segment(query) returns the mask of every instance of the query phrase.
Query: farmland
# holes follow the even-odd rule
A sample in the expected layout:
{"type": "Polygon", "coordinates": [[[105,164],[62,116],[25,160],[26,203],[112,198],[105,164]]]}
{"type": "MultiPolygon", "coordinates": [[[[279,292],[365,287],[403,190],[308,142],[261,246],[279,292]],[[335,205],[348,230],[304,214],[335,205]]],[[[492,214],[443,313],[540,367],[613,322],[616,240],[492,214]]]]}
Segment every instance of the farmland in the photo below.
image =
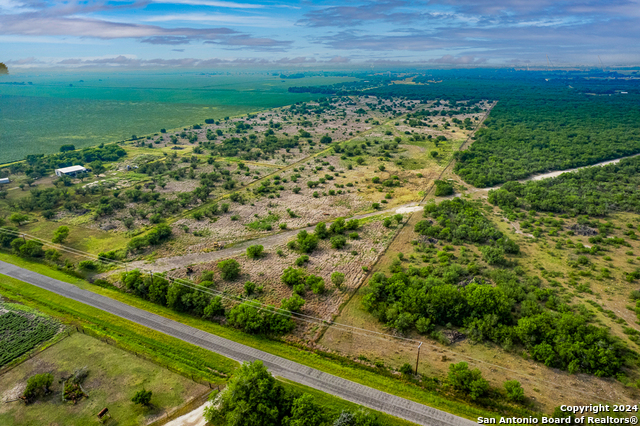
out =
{"type": "MultiPolygon", "coordinates": [[[[170,72],[125,73],[76,72],[41,75],[26,71],[13,74],[3,80],[23,84],[3,84],[0,91],[0,108],[3,112],[3,125],[0,132],[5,147],[0,155],[0,163],[19,160],[30,154],[55,153],[61,145],[72,143],[79,147],[87,147],[159,131],[162,127],[172,129],[199,122],[209,117],[224,118],[312,99],[316,95],[287,93],[287,88],[292,85],[266,73],[241,73],[230,75],[219,73],[174,73],[170,72]]],[[[305,84],[326,84],[352,79],[336,77],[307,77],[299,80],[305,84]]]]}
{"type": "MultiPolygon", "coordinates": [[[[47,241],[62,227],[68,227],[63,244],[111,259],[134,262],[134,266],[145,267],[146,262],[165,264],[172,259],[168,268],[154,269],[167,277],[216,282],[216,291],[244,294],[246,282],[258,290],[248,295],[264,303],[277,304],[295,293],[306,298],[305,312],[329,319],[360,284],[366,272],[402,224],[404,214],[393,214],[396,209],[420,201],[423,189],[432,182],[489,107],[488,102],[454,106],[435,101],[422,104],[411,100],[356,97],[318,100],[236,118],[212,119],[179,131],[157,133],[126,142],[43,157],[31,156],[26,163],[5,167],[11,181],[0,204],[8,219],[13,208],[23,209],[27,219],[10,232],[21,230],[47,241]],[[280,282],[281,271],[293,265],[304,267],[304,274],[322,285],[317,289],[295,290],[280,282]],[[46,172],[57,165],[90,161],[94,172],[79,179],[53,178],[46,172]],[[313,233],[317,224],[331,228],[315,248],[306,251],[290,243],[300,230],[313,233]],[[233,252],[233,246],[255,240],[267,239],[265,254],[254,261],[233,252]],[[217,272],[217,262],[227,257],[239,262],[242,273],[238,279],[226,280],[217,272]],[[332,274],[343,274],[345,286],[335,287],[331,281],[332,274]],[[198,254],[196,267],[183,259],[198,254]],[[356,218],[347,229],[341,217],[356,218]]],[[[83,262],[72,254],[67,261],[54,252],[41,251],[42,258],[122,287],[119,276],[83,262]]]]}
{"type": "MultiPolygon", "coordinates": [[[[208,117],[198,124],[139,136],[122,142],[28,159],[1,170],[12,182],[1,191],[0,208],[5,218],[4,248],[26,259],[34,259],[67,274],[88,279],[96,291],[231,335],[236,339],[262,339],[258,346],[274,349],[304,347],[401,379],[480,409],[552,412],[558,399],[567,398],[563,387],[553,387],[545,377],[577,389],[570,403],[633,401],[638,388],[637,278],[636,158],[616,165],[540,182],[513,183],[487,191],[470,176],[492,176],[491,185],[509,179],[502,164],[489,174],[484,169],[505,146],[494,127],[508,128],[524,108],[520,103],[502,105],[477,94],[466,100],[429,98],[426,84],[415,98],[384,95],[383,88],[340,94],[237,117],[208,117]],[[451,388],[446,375],[463,361],[480,368],[485,385],[476,393],[451,388]],[[85,163],[92,171],[76,178],[50,176],[53,167],[85,163]],[[522,384],[526,398],[516,403],[503,393],[505,374],[522,384]],[[417,368],[421,376],[411,376],[418,340],[425,343],[417,368]],[[483,161],[467,161],[481,149],[483,161]],[[492,121],[493,107],[502,108],[492,121]],[[94,261],[74,250],[87,251],[94,261]],[[15,238],[25,232],[30,240],[15,238]]],[[[525,170],[516,177],[562,167],[565,150],[552,164],[528,162],[524,143],[518,159],[525,170]]],[[[603,145],[593,159],[568,165],[585,164],[616,154],[603,145]]],[[[617,119],[629,124],[616,100],[609,101],[617,119]]],[[[534,121],[554,121],[541,112],[534,121]]],[[[395,93],[409,93],[402,84],[395,93]]]]}
{"type": "Polygon", "coordinates": [[[0,368],[22,355],[54,337],[61,329],[61,324],[51,318],[41,314],[36,311],[14,304],[0,302],[0,368]]]}

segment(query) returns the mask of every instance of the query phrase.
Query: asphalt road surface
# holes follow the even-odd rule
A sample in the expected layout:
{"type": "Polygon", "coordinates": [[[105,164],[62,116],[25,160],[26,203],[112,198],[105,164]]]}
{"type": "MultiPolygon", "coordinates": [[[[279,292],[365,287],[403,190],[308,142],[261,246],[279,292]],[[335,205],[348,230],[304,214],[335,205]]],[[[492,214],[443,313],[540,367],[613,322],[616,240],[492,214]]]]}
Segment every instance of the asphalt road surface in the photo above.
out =
{"type": "Polygon", "coordinates": [[[332,375],[265,352],[200,330],[128,305],[104,296],[81,289],[73,285],[0,261],[0,273],[115,315],[219,354],[239,362],[261,360],[274,375],[311,387],[366,407],[408,420],[420,425],[437,426],[467,426],[476,425],[472,421],[399,397],[332,375]]]}

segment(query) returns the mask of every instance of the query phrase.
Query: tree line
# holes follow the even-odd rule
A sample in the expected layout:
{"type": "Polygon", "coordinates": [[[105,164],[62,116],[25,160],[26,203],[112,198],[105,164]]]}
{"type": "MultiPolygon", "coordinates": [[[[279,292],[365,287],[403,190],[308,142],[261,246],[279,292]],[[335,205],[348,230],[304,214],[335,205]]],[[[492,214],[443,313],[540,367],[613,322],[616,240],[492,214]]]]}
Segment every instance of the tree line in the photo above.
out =
{"type": "MultiPolygon", "coordinates": [[[[550,367],[565,369],[572,373],[581,372],[602,376],[616,376],[630,353],[621,340],[609,334],[608,330],[591,324],[592,314],[583,307],[569,305],[562,301],[554,289],[542,288],[539,277],[528,276],[520,265],[508,270],[511,265],[504,257],[505,253],[517,254],[520,248],[512,241],[507,239],[480,212],[474,202],[455,199],[425,206],[425,215],[434,219],[420,222],[416,225],[416,232],[457,244],[469,243],[478,244],[484,261],[495,268],[483,267],[467,257],[468,249],[462,247],[459,262],[467,262],[466,266],[456,263],[454,255],[445,248],[437,252],[436,263],[421,267],[411,265],[405,268],[400,260],[396,259],[390,268],[391,276],[376,272],[369,283],[368,291],[362,305],[380,321],[401,332],[415,330],[441,340],[441,327],[461,329],[473,341],[491,341],[508,350],[524,348],[528,355],[550,367]]],[[[418,243],[417,250],[424,252],[436,251],[435,246],[418,243]]],[[[425,255],[422,261],[430,261],[425,255]]]]}
{"type": "Polygon", "coordinates": [[[640,156],[621,160],[619,163],[598,167],[591,167],[568,173],[563,173],[558,177],[523,183],[512,181],[506,183],[499,189],[489,191],[489,202],[504,209],[522,208],[528,210],[533,210],[576,215],[603,216],[620,211],[640,213],[640,196],[637,189],[640,184],[640,156]]]}

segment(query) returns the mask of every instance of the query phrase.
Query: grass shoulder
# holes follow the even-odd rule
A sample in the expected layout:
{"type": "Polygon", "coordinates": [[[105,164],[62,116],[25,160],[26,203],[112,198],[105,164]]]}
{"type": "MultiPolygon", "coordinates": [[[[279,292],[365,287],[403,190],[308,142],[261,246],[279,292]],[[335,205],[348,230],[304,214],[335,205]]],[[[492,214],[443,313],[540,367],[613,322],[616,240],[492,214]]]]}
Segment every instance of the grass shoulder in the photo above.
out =
{"type": "MultiPolygon", "coordinates": [[[[250,335],[221,325],[175,312],[169,309],[138,298],[129,294],[94,286],[82,280],[51,269],[46,265],[15,257],[4,253],[0,253],[0,260],[5,261],[55,279],[68,282],[86,290],[109,297],[119,301],[205,331],[270,353],[349,380],[463,417],[473,419],[479,417],[495,417],[495,414],[477,407],[472,407],[462,402],[448,399],[434,392],[429,392],[417,386],[355,366],[346,358],[342,361],[334,357],[330,359],[322,354],[308,351],[285,343],[263,337],[250,335]]],[[[60,311],[71,323],[75,315],[81,318],[89,315],[106,328],[107,323],[120,325],[125,324],[134,330],[144,329],[145,333],[139,332],[139,337],[150,336],[161,342],[171,341],[177,350],[185,345],[194,348],[177,340],[82,304],[55,295],[45,290],[13,280],[4,280],[0,285],[0,289],[20,295],[35,304],[46,313],[49,309],[51,316],[60,311]]],[[[191,356],[191,360],[211,358],[211,352],[197,348],[204,353],[200,356],[191,356]]],[[[126,343],[134,345],[130,336],[126,343]]],[[[226,361],[230,360],[217,356],[226,361]]]]}

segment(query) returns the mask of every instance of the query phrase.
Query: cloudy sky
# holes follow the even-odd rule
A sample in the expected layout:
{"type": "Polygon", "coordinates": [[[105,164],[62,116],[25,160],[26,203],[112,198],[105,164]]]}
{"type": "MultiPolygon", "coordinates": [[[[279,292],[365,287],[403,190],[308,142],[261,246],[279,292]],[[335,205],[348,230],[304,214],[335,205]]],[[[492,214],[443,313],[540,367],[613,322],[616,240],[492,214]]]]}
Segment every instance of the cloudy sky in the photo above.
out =
{"type": "Polygon", "coordinates": [[[53,66],[166,66],[188,67],[227,64],[285,64],[302,66],[418,62],[437,65],[475,65],[544,64],[548,55],[553,65],[597,65],[599,55],[605,65],[640,64],[640,0],[443,0],[421,1],[385,0],[381,1],[319,0],[307,1],[135,0],[96,1],[0,0],[0,59],[14,67],[53,66]]]}

